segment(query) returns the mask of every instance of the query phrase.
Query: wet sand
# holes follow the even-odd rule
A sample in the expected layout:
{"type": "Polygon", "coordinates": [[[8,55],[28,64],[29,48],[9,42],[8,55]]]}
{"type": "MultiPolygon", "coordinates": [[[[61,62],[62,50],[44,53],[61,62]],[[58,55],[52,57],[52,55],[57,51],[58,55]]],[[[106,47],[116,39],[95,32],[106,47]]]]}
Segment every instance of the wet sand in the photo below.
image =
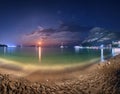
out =
{"type": "MultiPolygon", "coordinates": [[[[83,67],[79,67],[69,68],[62,70],[49,70],[45,71],[39,70],[32,72],[28,75],[24,75],[24,77],[10,75],[6,75],[7,73],[6,71],[6,74],[1,72],[3,74],[0,74],[0,94],[120,94],[120,55],[117,56],[112,58],[102,63],[96,64],[91,64],[83,67]]],[[[21,68],[20,70],[16,70],[16,72],[20,72],[21,68]]]]}

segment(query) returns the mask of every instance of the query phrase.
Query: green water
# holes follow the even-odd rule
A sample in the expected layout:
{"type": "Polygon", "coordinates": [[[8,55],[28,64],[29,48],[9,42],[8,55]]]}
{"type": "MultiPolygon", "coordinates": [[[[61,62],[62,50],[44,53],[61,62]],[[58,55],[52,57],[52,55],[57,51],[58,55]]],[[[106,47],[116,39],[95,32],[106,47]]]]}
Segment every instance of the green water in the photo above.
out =
{"type": "MultiPolygon", "coordinates": [[[[15,61],[26,64],[33,64],[50,65],[63,65],[72,64],[85,63],[90,61],[91,60],[98,58],[100,60],[101,53],[100,49],[77,49],[77,50],[73,48],[62,48],[64,49],[58,48],[43,48],[29,47],[19,48],[15,47],[17,48],[11,48],[13,47],[9,48],[10,47],[6,48],[0,47],[0,58],[4,58],[6,59],[15,61]]],[[[111,54],[111,50],[104,50],[104,55],[106,56],[111,54]]]]}

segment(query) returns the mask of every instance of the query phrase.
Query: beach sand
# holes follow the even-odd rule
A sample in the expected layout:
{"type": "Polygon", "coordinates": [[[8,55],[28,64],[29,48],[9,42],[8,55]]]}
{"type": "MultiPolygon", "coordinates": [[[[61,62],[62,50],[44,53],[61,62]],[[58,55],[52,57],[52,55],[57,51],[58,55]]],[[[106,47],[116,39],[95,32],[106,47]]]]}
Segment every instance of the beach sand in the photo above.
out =
{"type": "Polygon", "coordinates": [[[37,70],[33,72],[29,72],[28,76],[26,71],[20,67],[14,66],[16,67],[14,70],[14,67],[7,67],[4,65],[3,64],[0,68],[1,75],[0,73],[0,94],[120,94],[120,55],[118,55],[104,62],[93,64],[86,65],[86,66],[70,68],[66,68],[62,70],[41,70],[37,70]],[[7,71],[10,74],[8,75],[7,76],[7,71]]]}

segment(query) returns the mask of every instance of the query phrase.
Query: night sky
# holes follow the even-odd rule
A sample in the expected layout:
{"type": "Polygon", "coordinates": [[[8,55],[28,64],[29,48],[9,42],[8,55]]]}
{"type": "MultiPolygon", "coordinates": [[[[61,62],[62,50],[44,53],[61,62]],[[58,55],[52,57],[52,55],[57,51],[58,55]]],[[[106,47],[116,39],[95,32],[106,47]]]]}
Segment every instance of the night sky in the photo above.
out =
{"type": "Polygon", "coordinates": [[[102,27],[106,29],[116,31],[120,31],[120,5],[119,0],[118,1],[116,0],[0,0],[0,43],[11,44],[17,44],[17,41],[20,40],[20,36],[24,34],[26,34],[32,31],[39,26],[41,26],[45,28],[57,28],[61,22],[74,22],[82,26],[90,27],[91,26],[95,26],[102,27]]]}

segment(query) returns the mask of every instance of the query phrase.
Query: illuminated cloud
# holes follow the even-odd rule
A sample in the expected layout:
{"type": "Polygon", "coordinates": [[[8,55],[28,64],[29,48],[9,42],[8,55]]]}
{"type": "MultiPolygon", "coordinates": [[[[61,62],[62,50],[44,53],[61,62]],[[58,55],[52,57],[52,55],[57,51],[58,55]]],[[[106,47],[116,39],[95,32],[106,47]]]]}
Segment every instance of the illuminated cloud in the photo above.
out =
{"type": "Polygon", "coordinates": [[[75,28],[67,26],[68,25],[62,25],[57,29],[44,29],[41,27],[40,27],[36,30],[28,34],[26,34],[22,36],[22,40],[24,44],[34,44],[38,41],[41,40],[45,43],[44,44],[48,45],[46,44],[61,44],[61,42],[64,43],[74,43],[79,42],[83,40],[83,36],[82,36],[84,32],[83,33],[76,29],[80,29],[81,31],[81,26],[80,28],[76,27],[78,28],[75,27],[75,28]]]}

